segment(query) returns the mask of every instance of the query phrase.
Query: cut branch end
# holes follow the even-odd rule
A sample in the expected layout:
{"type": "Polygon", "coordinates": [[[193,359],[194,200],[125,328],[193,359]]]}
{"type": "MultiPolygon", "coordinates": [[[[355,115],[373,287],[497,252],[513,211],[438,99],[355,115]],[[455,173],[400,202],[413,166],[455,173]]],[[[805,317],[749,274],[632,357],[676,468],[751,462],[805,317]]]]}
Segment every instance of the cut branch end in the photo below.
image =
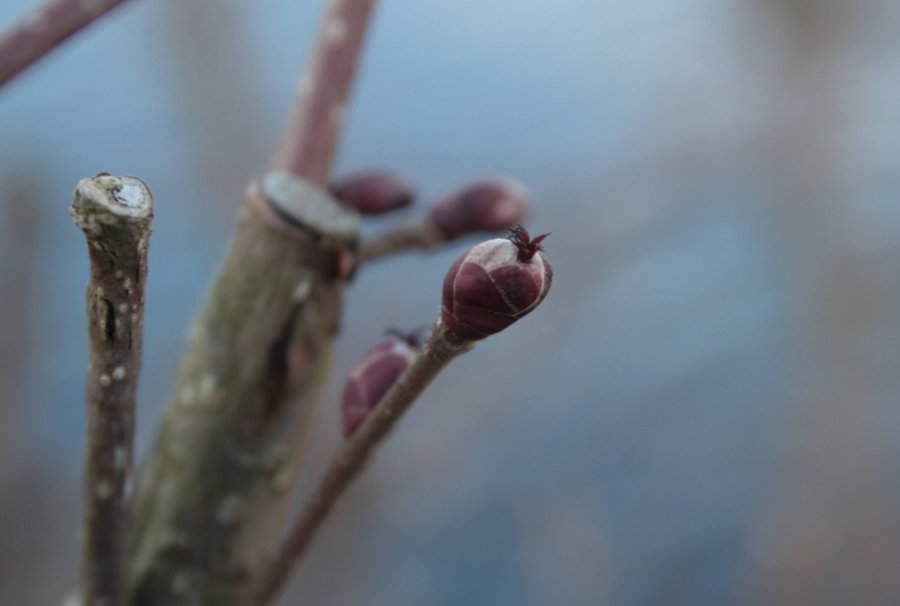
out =
{"type": "Polygon", "coordinates": [[[153,204],[150,192],[146,185],[139,179],[127,176],[117,177],[103,173],[95,177],[80,181],[76,188],[71,213],[77,225],[83,230],[95,231],[102,225],[124,224],[129,222],[148,223],[153,215],[153,204]]]}

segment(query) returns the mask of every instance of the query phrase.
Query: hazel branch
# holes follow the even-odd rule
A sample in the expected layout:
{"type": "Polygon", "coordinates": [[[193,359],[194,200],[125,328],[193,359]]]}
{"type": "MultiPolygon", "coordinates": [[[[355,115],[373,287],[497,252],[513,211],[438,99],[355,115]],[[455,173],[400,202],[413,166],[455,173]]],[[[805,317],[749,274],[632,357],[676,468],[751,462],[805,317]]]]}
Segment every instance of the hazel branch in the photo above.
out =
{"type": "Polygon", "coordinates": [[[318,32],[312,55],[306,70],[298,82],[295,100],[278,148],[269,167],[275,171],[285,171],[321,186],[326,184],[346,113],[346,105],[370,19],[377,0],[330,0],[318,32]]]}
{"type": "Polygon", "coordinates": [[[8,82],[65,40],[111,10],[124,3],[126,0],[51,0],[28,12],[0,36],[0,87],[8,82]]]}
{"type": "Polygon", "coordinates": [[[265,605],[274,601],[343,493],[361,473],[377,447],[438,374],[457,356],[470,350],[477,341],[503,330],[535,309],[546,296],[552,283],[552,268],[542,253],[541,243],[547,235],[532,238],[525,228],[519,226],[509,239],[493,239],[474,246],[456,260],[444,278],[441,314],[423,351],[410,362],[410,350],[396,348],[397,343],[388,341],[372,350],[350,378],[343,398],[346,439],[269,565],[262,570],[246,603],[265,605]],[[391,384],[378,403],[370,409],[371,401],[383,388],[386,382],[391,384]]]}
{"type": "Polygon", "coordinates": [[[153,211],[152,197],[145,185],[136,178],[100,175],[79,182],[70,213],[86,236],[90,260],[90,275],[87,287],[87,309],[89,340],[89,366],[86,395],[88,418],[86,468],[84,484],[84,535],[82,548],[81,595],[83,604],[124,605],[125,585],[126,535],[128,524],[126,484],[129,480],[133,453],[135,394],[140,368],[145,285],[147,270],[147,254],[153,211]]]}
{"type": "Polygon", "coordinates": [[[339,498],[364,469],[377,447],[425,389],[446,366],[457,356],[468,351],[474,346],[474,342],[461,338],[450,332],[438,321],[431,337],[423,351],[400,377],[353,435],[343,443],[317,488],[293,526],[289,530],[271,565],[264,569],[253,603],[263,605],[273,603],[339,498]]]}

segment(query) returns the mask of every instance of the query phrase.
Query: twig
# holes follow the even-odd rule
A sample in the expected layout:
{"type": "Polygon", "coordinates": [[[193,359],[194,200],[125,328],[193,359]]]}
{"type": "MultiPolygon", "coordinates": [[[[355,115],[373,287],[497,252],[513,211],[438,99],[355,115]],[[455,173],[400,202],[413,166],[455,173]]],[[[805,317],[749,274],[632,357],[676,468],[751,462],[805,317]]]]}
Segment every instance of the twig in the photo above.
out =
{"type": "Polygon", "coordinates": [[[125,2],[125,0],[51,0],[27,13],[0,36],[0,86],[11,80],[29,66],[65,40],[112,9],[125,2]]]}
{"type": "Polygon", "coordinates": [[[294,526],[290,528],[280,549],[257,583],[254,598],[249,603],[264,606],[274,601],[337,501],[354,479],[360,475],[376,448],[425,389],[444,368],[457,356],[468,351],[474,346],[474,342],[462,339],[445,329],[439,320],[424,350],[400,377],[352,437],[344,442],[294,526]]]}
{"type": "Polygon", "coordinates": [[[415,249],[430,249],[448,240],[435,227],[429,218],[425,216],[414,219],[385,231],[362,243],[358,252],[358,258],[360,263],[370,262],[392,254],[415,249]]]}
{"type": "Polygon", "coordinates": [[[126,486],[130,478],[133,445],[135,394],[140,368],[144,291],[147,269],[147,253],[153,210],[152,198],[145,185],[136,178],[100,175],[79,182],[70,213],[86,236],[90,258],[90,276],[87,288],[87,311],[90,346],[87,385],[88,442],[84,494],[85,505],[81,596],[84,605],[103,604],[118,606],[124,603],[126,534],[128,523],[126,486]]]}
{"type": "Polygon", "coordinates": [[[307,68],[298,82],[295,102],[286,125],[281,142],[271,162],[271,170],[285,171],[321,186],[326,184],[346,111],[346,105],[367,28],[376,0],[330,0],[318,32],[313,53],[307,68]]]}
{"type": "Polygon", "coordinates": [[[155,447],[141,477],[135,501],[129,600],[140,603],[240,605],[246,580],[256,576],[282,531],[303,446],[304,431],[328,373],[333,339],[338,327],[349,252],[357,243],[359,221],[356,214],[343,209],[323,192],[341,125],[340,119],[374,0],[331,0],[316,42],[307,92],[299,95],[271,171],[248,188],[235,239],[204,306],[192,328],[175,391],[155,447]]]}

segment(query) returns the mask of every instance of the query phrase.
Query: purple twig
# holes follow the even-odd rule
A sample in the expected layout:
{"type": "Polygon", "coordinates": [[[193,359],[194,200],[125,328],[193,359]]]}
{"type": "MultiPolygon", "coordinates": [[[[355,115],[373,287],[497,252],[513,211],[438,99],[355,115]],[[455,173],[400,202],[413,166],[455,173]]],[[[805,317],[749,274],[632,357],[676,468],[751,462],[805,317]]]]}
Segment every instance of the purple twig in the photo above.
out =
{"type": "Polygon", "coordinates": [[[51,0],[27,13],[0,35],[0,86],[4,85],[59,44],[112,9],[125,2],[125,0],[51,0]]]}

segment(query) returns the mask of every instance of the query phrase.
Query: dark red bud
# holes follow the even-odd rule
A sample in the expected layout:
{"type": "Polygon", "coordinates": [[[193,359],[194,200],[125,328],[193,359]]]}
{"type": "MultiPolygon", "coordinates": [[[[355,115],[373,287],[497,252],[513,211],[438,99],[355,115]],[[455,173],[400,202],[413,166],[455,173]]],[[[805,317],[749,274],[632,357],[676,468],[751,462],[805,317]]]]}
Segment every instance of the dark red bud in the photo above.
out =
{"type": "Polygon", "coordinates": [[[490,231],[500,231],[507,227],[521,222],[528,211],[527,193],[520,184],[510,181],[495,180],[475,183],[447,195],[431,208],[430,215],[432,222],[439,232],[448,240],[467,233],[490,231]]]}
{"type": "Polygon", "coordinates": [[[342,398],[343,428],[345,437],[351,437],[390,388],[416,357],[417,352],[405,339],[390,337],[380,343],[367,354],[352,373],[345,386],[342,398]]]}
{"type": "Polygon", "coordinates": [[[530,312],[544,299],[552,283],[552,268],[538,246],[526,259],[522,259],[520,245],[508,239],[494,239],[474,246],[458,258],[447,273],[443,287],[442,320],[449,330],[466,339],[477,340],[499,332],[530,312]]]}
{"type": "Polygon", "coordinates": [[[411,204],[414,198],[414,190],[409,183],[394,173],[376,170],[356,172],[336,181],[330,185],[331,192],[341,204],[364,215],[375,215],[385,213],[403,208],[411,204]]]}

